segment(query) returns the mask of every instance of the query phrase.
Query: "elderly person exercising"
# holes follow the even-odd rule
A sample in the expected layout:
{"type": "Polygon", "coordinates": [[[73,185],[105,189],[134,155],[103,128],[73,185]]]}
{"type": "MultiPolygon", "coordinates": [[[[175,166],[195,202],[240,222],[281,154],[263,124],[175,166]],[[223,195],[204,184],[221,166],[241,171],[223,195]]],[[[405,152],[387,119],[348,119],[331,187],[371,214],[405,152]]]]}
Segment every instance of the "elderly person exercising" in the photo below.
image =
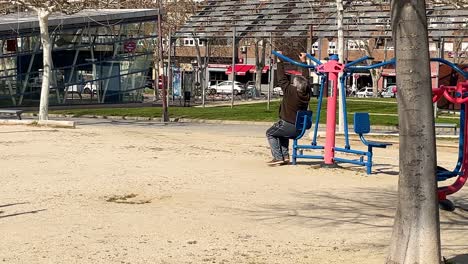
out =
{"type": "MultiPolygon", "coordinates": [[[[273,159],[267,163],[270,166],[277,166],[289,164],[289,139],[298,136],[301,130],[297,130],[295,124],[297,112],[301,110],[307,110],[309,104],[311,93],[307,78],[308,76],[308,69],[302,67],[302,76],[293,76],[292,85],[285,74],[283,62],[277,57],[277,70],[276,75],[278,84],[281,88],[283,92],[283,98],[279,110],[279,121],[266,131],[266,135],[270,146],[273,159]]],[[[306,63],[306,54],[302,52],[299,57],[302,63],[306,63]]]]}

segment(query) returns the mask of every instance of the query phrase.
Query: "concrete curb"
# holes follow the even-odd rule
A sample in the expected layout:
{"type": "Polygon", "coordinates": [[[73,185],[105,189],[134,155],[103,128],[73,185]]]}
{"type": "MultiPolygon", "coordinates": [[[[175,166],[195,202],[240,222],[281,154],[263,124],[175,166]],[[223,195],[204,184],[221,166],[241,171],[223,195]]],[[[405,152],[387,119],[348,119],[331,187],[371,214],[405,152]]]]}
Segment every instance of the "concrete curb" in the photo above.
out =
{"type": "MultiPolygon", "coordinates": [[[[256,104],[261,104],[269,102],[266,100],[245,100],[243,101],[235,101],[235,104],[233,105],[237,105],[256,104]]],[[[208,104],[207,106],[205,103],[205,108],[222,107],[232,106],[231,105],[231,103],[219,102],[221,103],[208,104]]],[[[270,102],[278,102],[281,100],[279,99],[271,99],[270,102]]],[[[192,106],[195,108],[203,108],[203,105],[195,105],[197,106],[192,106]]]]}
{"type": "Polygon", "coordinates": [[[44,121],[30,120],[20,120],[4,119],[0,119],[0,125],[33,125],[50,127],[61,128],[76,128],[76,125],[74,121],[66,121],[48,120],[44,121]]]}
{"type": "MultiPolygon", "coordinates": [[[[216,124],[244,125],[271,125],[273,122],[249,121],[222,120],[197,119],[193,119],[180,117],[181,118],[170,118],[170,122],[191,123],[216,124]]],[[[99,119],[118,120],[122,120],[145,121],[151,121],[162,122],[162,118],[143,117],[123,116],[110,116],[88,115],[84,115],[80,116],[60,114],[49,114],[49,117],[54,118],[90,118],[99,119]]],[[[37,115],[29,113],[26,113],[22,116],[29,117],[37,117],[37,115]]]]}
{"type": "Polygon", "coordinates": [[[251,121],[245,121],[225,120],[216,120],[196,119],[181,118],[174,121],[176,122],[195,123],[214,124],[220,124],[239,125],[263,125],[267,126],[272,124],[272,122],[251,121]]]}
{"type": "MultiPolygon", "coordinates": [[[[225,120],[196,119],[194,119],[181,117],[176,118],[170,118],[170,122],[188,123],[211,124],[241,125],[254,125],[269,126],[273,124],[273,122],[257,121],[247,121],[225,120]]],[[[144,117],[122,116],[109,116],[89,115],[77,116],[73,115],[57,114],[49,114],[49,117],[56,118],[92,118],[97,119],[120,120],[147,121],[163,122],[161,118],[157,117],[144,117]]],[[[372,126],[373,133],[369,133],[368,136],[389,137],[398,137],[398,128],[395,126],[372,126]],[[386,132],[384,133],[379,133],[379,131],[386,132]]],[[[441,138],[454,139],[458,138],[458,135],[436,135],[437,138],[441,138]]],[[[28,113],[24,113],[23,116],[28,117],[37,117],[37,114],[28,113]]],[[[325,132],[323,131],[319,131],[318,137],[325,137],[325,132]]],[[[353,125],[349,125],[350,135],[354,134],[353,129],[353,125]]],[[[338,136],[342,136],[345,134],[337,132],[336,135],[338,136]]],[[[448,132],[443,127],[440,131],[448,132]]],[[[322,127],[325,126],[321,123],[322,127]]],[[[311,138],[313,137],[309,136],[311,138]]]]}

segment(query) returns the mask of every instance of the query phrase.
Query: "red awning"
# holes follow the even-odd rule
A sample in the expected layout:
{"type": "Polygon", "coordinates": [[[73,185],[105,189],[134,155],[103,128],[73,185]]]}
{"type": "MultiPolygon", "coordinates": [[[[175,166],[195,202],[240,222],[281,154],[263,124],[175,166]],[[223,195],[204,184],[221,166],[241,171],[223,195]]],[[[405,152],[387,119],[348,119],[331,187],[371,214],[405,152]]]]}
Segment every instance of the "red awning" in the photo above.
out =
{"type": "MultiPolygon", "coordinates": [[[[238,75],[247,75],[245,74],[251,70],[251,69],[255,67],[254,65],[242,64],[238,64],[236,65],[235,66],[235,74],[238,75]]],[[[226,73],[227,75],[232,74],[232,66],[230,66],[226,71],[226,73]]]]}
{"type": "Polygon", "coordinates": [[[295,75],[302,75],[302,72],[295,70],[286,70],[286,74],[295,75]]]}
{"type": "MultiPolygon", "coordinates": [[[[262,73],[267,73],[268,69],[269,71],[269,66],[264,66],[262,70],[262,73]]],[[[251,70],[250,68],[250,73],[255,73],[256,69],[254,66],[251,70]]]]}

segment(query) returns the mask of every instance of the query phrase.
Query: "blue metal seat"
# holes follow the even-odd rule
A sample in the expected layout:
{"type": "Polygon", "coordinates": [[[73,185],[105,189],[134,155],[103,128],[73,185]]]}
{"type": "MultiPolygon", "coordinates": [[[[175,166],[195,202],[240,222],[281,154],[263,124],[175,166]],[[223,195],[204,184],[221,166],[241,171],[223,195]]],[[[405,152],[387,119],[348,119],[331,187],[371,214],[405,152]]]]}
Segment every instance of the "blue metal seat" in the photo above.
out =
{"type": "Polygon", "coordinates": [[[354,129],[355,133],[359,135],[360,139],[364,145],[368,146],[368,151],[366,152],[367,160],[365,163],[367,170],[367,174],[371,174],[372,165],[373,149],[374,147],[381,148],[385,148],[393,144],[390,143],[369,141],[364,138],[364,135],[370,132],[370,120],[369,113],[354,113],[354,129]]]}
{"type": "Polygon", "coordinates": [[[323,156],[303,155],[302,150],[305,149],[323,149],[323,147],[315,146],[311,144],[307,145],[299,145],[298,142],[304,135],[307,130],[311,128],[312,124],[312,115],[313,115],[312,111],[298,111],[296,117],[296,122],[295,124],[297,131],[300,131],[299,135],[293,139],[293,147],[292,162],[295,166],[297,158],[321,159],[324,157],[323,156]]]}
{"type": "Polygon", "coordinates": [[[312,111],[298,111],[296,117],[296,121],[295,125],[297,130],[301,130],[301,135],[297,137],[300,138],[301,138],[306,130],[311,128],[312,124],[312,115],[313,115],[312,111]]]}

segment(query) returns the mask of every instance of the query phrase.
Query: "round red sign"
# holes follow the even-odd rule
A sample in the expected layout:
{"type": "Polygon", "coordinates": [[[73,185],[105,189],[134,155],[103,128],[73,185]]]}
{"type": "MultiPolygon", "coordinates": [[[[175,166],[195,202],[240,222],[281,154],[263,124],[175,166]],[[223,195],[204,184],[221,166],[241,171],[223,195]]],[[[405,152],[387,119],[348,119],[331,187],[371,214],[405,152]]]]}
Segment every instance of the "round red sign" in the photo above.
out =
{"type": "Polygon", "coordinates": [[[133,41],[128,41],[130,42],[126,42],[124,45],[124,48],[125,52],[131,52],[135,51],[136,47],[136,43],[133,41]]]}

